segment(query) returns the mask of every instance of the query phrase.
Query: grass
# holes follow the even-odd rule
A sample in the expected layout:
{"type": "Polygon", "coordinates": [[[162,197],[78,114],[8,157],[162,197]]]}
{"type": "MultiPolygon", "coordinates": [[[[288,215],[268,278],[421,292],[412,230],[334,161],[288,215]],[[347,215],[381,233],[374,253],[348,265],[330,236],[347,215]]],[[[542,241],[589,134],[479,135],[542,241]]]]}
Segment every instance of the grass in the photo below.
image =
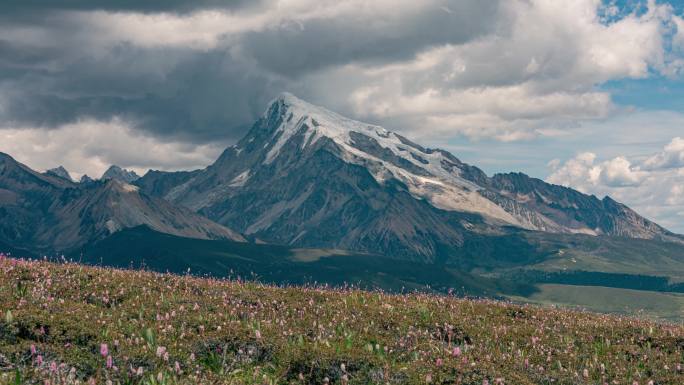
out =
{"type": "Polygon", "coordinates": [[[0,258],[0,383],[83,384],[509,384],[682,384],[684,356],[684,327],[631,318],[486,300],[475,300],[425,294],[393,295],[381,292],[311,287],[278,287],[254,283],[55,263],[0,258]]]}
{"type": "Polygon", "coordinates": [[[597,237],[582,235],[573,235],[559,234],[549,235],[544,238],[538,233],[530,235],[530,241],[536,244],[538,248],[549,252],[543,260],[535,264],[528,264],[527,268],[538,270],[557,271],[569,271],[573,270],[657,276],[667,276],[673,283],[684,282],[684,249],[683,244],[650,240],[615,237],[597,237]]]}
{"type": "Polygon", "coordinates": [[[557,284],[540,284],[538,292],[526,298],[514,297],[514,299],[542,304],[584,308],[591,311],[639,316],[675,322],[684,321],[684,294],[676,293],[669,293],[594,286],[569,285],[557,284]]]}

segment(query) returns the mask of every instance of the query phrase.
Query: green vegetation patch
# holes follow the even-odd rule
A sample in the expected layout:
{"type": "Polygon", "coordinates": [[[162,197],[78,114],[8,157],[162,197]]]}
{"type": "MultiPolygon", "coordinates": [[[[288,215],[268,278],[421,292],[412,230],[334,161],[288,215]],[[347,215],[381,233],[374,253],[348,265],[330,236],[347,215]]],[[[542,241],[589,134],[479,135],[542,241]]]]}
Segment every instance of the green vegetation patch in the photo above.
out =
{"type": "MultiPolygon", "coordinates": [[[[73,264],[55,264],[44,261],[24,261],[0,257],[0,383],[5,384],[454,384],[650,384],[681,384],[684,374],[684,327],[632,318],[486,300],[475,300],[428,294],[390,294],[383,292],[311,287],[278,287],[249,282],[92,267],[73,264]]],[[[548,297],[569,289],[544,285],[539,295],[548,297]]]]}

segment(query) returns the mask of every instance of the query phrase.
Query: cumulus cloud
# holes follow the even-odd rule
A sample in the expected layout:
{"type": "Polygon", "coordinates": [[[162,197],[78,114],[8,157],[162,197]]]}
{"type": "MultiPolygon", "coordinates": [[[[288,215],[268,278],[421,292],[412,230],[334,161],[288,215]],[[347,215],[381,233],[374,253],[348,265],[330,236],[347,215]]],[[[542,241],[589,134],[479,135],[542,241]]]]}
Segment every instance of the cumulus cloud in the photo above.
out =
{"type": "Polygon", "coordinates": [[[26,163],[31,167],[41,171],[62,165],[76,177],[82,174],[98,177],[112,164],[135,170],[142,175],[149,168],[168,170],[202,168],[213,161],[220,153],[224,146],[220,143],[199,145],[176,141],[162,141],[154,137],[145,135],[135,131],[125,122],[118,118],[107,122],[86,120],[64,125],[49,131],[33,128],[11,128],[0,129],[0,151],[10,154],[19,161],[26,163]]]}
{"type": "Polygon", "coordinates": [[[677,137],[664,147],[663,151],[648,158],[644,163],[645,168],[650,169],[684,168],[684,139],[677,137]]]}
{"type": "Polygon", "coordinates": [[[651,155],[644,160],[620,156],[599,162],[595,153],[582,153],[564,162],[557,159],[549,163],[552,172],[547,178],[548,182],[575,188],[586,193],[602,196],[608,195],[617,200],[628,204],[638,212],[675,231],[684,233],[684,162],[680,162],[684,158],[679,158],[684,150],[684,141],[680,138],[674,138],[669,144],[665,145],[662,151],[651,155]]]}
{"type": "MultiPolygon", "coordinates": [[[[642,5],[621,6],[596,0],[557,1],[547,0],[417,0],[257,0],[138,1],[84,0],[69,1],[33,0],[22,2],[0,2],[0,130],[65,133],[65,127],[82,126],[85,121],[94,126],[124,122],[128,133],[163,143],[188,143],[188,154],[203,146],[229,143],[241,137],[273,96],[285,90],[348,115],[407,133],[418,140],[444,143],[455,137],[510,142],[562,136],[588,123],[612,118],[622,112],[602,83],[622,79],[641,79],[656,75],[677,76],[684,67],[684,22],[667,3],[650,1],[642,5]]],[[[641,174],[631,172],[634,162],[617,162],[603,172],[606,184],[633,185],[642,182],[641,174]]],[[[159,153],[149,164],[171,168],[168,158],[159,153]]]]}
{"type": "Polygon", "coordinates": [[[539,0],[529,2],[513,1],[503,4],[495,33],[463,44],[448,44],[424,50],[413,60],[381,66],[365,67],[365,86],[353,91],[350,98],[357,114],[381,119],[388,115],[422,116],[424,125],[415,125],[416,131],[433,129],[431,123],[438,122],[443,130],[472,137],[494,137],[502,140],[521,139],[545,135],[539,128],[564,127],[570,121],[578,122],[607,117],[615,109],[609,93],[597,90],[596,86],[612,79],[644,78],[653,73],[671,73],[676,58],[666,51],[667,34],[672,33],[673,12],[669,6],[649,2],[645,12],[629,14],[606,21],[601,18],[602,2],[591,0],[560,2],[539,0]]]}

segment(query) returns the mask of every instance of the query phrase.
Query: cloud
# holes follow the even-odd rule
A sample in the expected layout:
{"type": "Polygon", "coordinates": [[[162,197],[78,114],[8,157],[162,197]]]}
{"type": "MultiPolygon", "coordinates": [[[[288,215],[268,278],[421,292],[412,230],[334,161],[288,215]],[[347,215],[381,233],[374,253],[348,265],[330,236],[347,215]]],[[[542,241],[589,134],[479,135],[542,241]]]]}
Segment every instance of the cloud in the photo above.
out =
{"type": "MultiPolygon", "coordinates": [[[[72,1],[28,0],[20,2],[0,2],[0,129],[52,133],[83,122],[125,122],[128,132],[163,143],[186,143],[197,146],[231,143],[241,137],[273,96],[284,90],[342,113],[404,132],[418,140],[442,145],[453,140],[512,143],[568,138],[603,121],[614,121],[626,112],[600,84],[618,79],[643,79],[653,76],[679,76],[684,50],[682,18],[666,3],[651,1],[642,6],[620,6],[595,0],[563,2],[547,0],[428,0],[424,1],[394,0],[325,0],[195,1],[165,0],[138,1],[76,0],[72,1]]],[[[614,164],[615,170],[603,172],[607,184],[636,184],[641,176],[628,173],[635,161],[628,158],[629,166],[614,164]]]]}
{"type": "Polygon", "coordinates": [[[632,207],[638,212],[675,231],[684,233],[684,162],[677,163],[683,150],[684,141],[680,138],[674,138],[670,143],[664,146],[662,151],[651,155],[641,162],[637,157],[620,156],[599,162],[595,153],[582,153],[564,162],[556,159],[549,164],[552,172],[547,178],[548,182],[575,188],[586,193],[602,196],[607,195],[632,207]]]}
{"type": "Polygon", "coordinates": [[[62,165],[76,176],[83,174],[98,177],[113,163],[122,167],[134,169],[142,175],[149,168],[168,170],[202,168],[213,161],[220,153],[225,146],[220,143],[197,145],[175,141],[162,141],[154,137],[143,135],[133,129],[125,122],[118,118],[107,122],[86,120],[64,125],[49,131],[32,128],[24,128],[0,129],[0,151],[7,153],[31,167],[41,171],[62,165]]]}
{"type": "Polygon", "coordinates": [[[648,158],[644,163],[644,167],[651,170],[656,169],[684,168],[684,139],[677,137],[664,147],[663,151],[648,158]]]}
{"type": "Polygon", "coordinates": [[[191,1],[181,0],[148,0],[144,1],[130,0],[73,0],[65,1],[43,0],[24,0],[20,2],[0,2],[0,15],[13,15],[38,12],[43,13],[67,10],[76,11],[94,11],[103,10],[115,12],[130,11],[147,13],[152,12],[162,12],[185,13],[194,11],[198,9],[216,8],[227,9],[238,9],[261,4],[262,0],[195,0],[191,1]]]}
{"type": "Polygon", "coordinates": [[[411,60],[384,65],[364,66],[364,86],[353,90],[349,99],[358,115],[382,120],[389,116],[423,117],[412,124],[412,128],[429,136],[435,124],[439,125],[441,134],[464,135],[472,138],[493,137],[502,140],[528,139],[545,135],[543,129],[568,128],[570,122],[580,122],[605,118],[616,110],[608,92],[597,90],[596,86],[613,79],[641,79],[656,73],[670,75],[677,59],[666,48],[674,17],[671,7],[650,2],[644,13],[630,13],[606,22],[599,17],[602,2],[591,0],[562,2],[541,1],[510,1],[502,5],[495,33],[461,44],[447,44],[427,49],[411,60]]]}

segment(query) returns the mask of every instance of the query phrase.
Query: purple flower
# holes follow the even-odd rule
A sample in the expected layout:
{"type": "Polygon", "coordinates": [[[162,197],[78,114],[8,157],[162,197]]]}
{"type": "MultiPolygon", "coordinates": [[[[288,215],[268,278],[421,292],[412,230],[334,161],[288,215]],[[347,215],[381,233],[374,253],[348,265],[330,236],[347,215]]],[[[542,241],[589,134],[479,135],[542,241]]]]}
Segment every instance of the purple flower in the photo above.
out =
{"type": "Polygon", "coordinates": [[[103,344],[100,345],[100,354],[104,357],[105,357],[109,354],[108,345],[103,343],[103,344]]]}

